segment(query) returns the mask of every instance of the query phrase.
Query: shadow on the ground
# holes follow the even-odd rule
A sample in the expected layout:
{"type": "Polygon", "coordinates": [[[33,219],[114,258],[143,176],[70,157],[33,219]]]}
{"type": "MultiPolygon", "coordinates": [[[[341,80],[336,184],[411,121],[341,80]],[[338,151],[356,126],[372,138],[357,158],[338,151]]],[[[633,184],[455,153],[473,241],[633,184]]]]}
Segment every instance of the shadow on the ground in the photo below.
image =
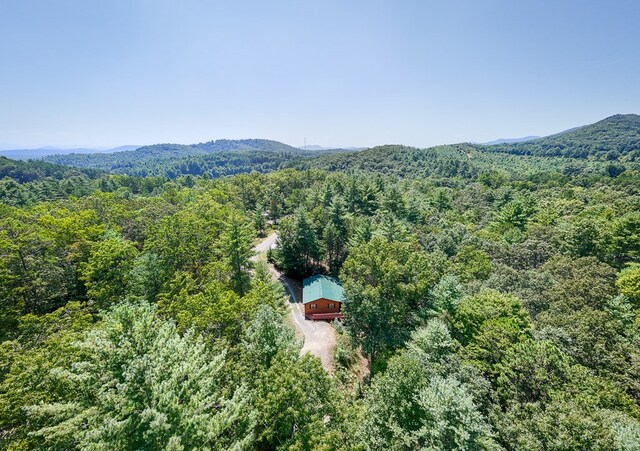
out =
{"type": "Polygon", "coordinates": [[[303,292],[302,281],[289,277],[281,273],[278,278],[278,279],[284,286],[288,288],[289,293],[290,302],[297,303],[301,303],[303,298],[303,292]]]}

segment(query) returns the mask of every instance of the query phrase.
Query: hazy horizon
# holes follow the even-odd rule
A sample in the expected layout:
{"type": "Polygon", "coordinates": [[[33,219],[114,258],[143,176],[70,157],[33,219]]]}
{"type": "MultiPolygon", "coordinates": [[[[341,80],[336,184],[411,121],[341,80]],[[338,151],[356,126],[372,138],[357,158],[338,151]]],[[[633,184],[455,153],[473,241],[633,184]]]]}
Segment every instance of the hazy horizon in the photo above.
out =
{"type": "MultiPolygon", "coordinates": [[[[211,141],[230,139],[235,139],[239,140],[246,139],[268,139],[259,137],[231,138],[226,138],[222,137],[203,141],[191,142],[158,142],[142,144],[124,144],[105,146],[82,145],[56,146],[46,145],[34,147],[10,147],[0,144],[0,152],[11,150],[19,151],[24,150],[90,150],[109,151],[121,148],[132,147],[138,148],[150,145],[159,144],[165,144],[169,143],[174,144],[188,145],[211,141]]],[[[501,141],[516,141],[522,139],[530,140],[536,139],[570,130],[589,124],[582,124],[565,130],[560,130],[544,135],[533,135],[504,137],[500,137],[487,141],[467,140],[454,143],[440,143],[431,145],[427,147],[450,144],[456,144],[464,142],[483,144],[490,144],[497,143],[501,141]]],[[[292,144],[276,139],[271,139],[294,147],[305,148],[320,147],[324,149],[353,149],[358,148],[362,149],[379,145],[394,144],[406,144],[404,143],[379,143],[372,146],[346,145],[325,146],[321,143],[311,142],[307,142],[300,145],[292,144]]],[[[634,113],[619,113],[622,114],[636,114],[634,113]]]]}
{"type": "Polygon", "coordinates": [[[598,121],[613,114],[640,113],[640,91],[637,86],[640,52],[635,32],[640,3],[632,1],[593,4],[572,0],[559,3],[494,1],[408,2],[375,1],[302,3],[245,1],[225,4],[191,0],[174,4],[168,1],[117,1],[101,4],[67,0],[53,3],[42,0],[6,0],[0,7],[0,57],[4,70],[0,72],[0,149],[55,147],[103,148],[168,142],[188,144],[220,139],[265,138],[300,147],[306,143],[326,147],[364,147],[392,143],[422,147],[467,141],[482,142],[535,135],[542,136],[598,121]]]}

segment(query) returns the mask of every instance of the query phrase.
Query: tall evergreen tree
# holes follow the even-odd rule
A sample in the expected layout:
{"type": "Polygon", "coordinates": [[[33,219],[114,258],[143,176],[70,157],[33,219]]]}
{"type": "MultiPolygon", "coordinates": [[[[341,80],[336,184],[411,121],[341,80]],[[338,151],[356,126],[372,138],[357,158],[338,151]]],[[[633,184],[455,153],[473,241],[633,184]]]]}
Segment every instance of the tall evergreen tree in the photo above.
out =
{"type": "Polygon", "coordinates": [[[293,217],[282,222],[278,239],[279,258],[280,264],[286,271],[302,275],[306,275],[310,273],[314,263],[320,258],[320,250],[316,235],[304,209],[300,208],[295,213],[293,217]]]}
{"type": "Polygon", "coordinates": [[[345,213],[342,198],[335,198],[332,204],[329,213],[329,221],[324,230],[323,239],[323,244],[326,261],[332,273],[337,273],[343,262],[346,255],[348,236],[348,229],[344,215],[345,213]]]}
{"type": "Polygon", "coordinates": [[[220,237],[220,247],[225,261],[229,266],[231,271],[234,291],[242,297],[249,287],[250,280],[249,271],[251,264],[250,258],[253,256],[253,233],[245,218],[235,211],[229,215],[225,228],[220,237]]]}
{"type": "Polygon", "coordinates": [[[222,372],[225,361],[224,353],[210,355],[204,340],[191,331],[181,336],[176,331],[174,323],[157,320],[155,308],[146,303],[138,305],[121,304],[108,314],[100,326],[87,333],[84,339],[77,345],[81,352],[81,358],[69,368],[61,368],[53,371],[59,387],[58,400],[32,406],[28,410],[33,431],[30,440],[33,446],[50,449],[228,449],[249,444],[251,439],[238,415],[246,402],[246,394],[242,389],[230,390],[222,384],[222,372]],[[230,398],[222,395],[223,389],[232,394],[230,398]]]}

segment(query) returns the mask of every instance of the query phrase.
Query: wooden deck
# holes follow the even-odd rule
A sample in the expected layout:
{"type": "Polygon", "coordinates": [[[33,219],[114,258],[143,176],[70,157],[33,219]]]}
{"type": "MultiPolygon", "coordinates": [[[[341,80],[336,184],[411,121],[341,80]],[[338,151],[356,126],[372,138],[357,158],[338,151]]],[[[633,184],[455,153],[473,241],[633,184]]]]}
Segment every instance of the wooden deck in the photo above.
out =
{"type": "Polygon", "coordinates": [[[342,313],[337,312],[339,313],[322,313],[312,314],[306,315],[307,318],[313,320],[326,320],[330,321],[336,319],[342,319],[343,316],[342,313]]]}

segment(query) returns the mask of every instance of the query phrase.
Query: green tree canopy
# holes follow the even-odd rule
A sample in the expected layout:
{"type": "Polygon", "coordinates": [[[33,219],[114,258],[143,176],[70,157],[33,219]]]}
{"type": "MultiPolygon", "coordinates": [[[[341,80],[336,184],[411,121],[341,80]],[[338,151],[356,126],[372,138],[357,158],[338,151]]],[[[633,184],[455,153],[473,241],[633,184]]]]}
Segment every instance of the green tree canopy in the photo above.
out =
{"type": "Polygon", "coordinates": [[[408,338],[411,332],[418,322],[418,312],[426,306],[429,290],[439,278],[441,269],[425,252],[419,250],[414,244],[403,242],[389,242],[381,237],[375,237],[370,241],[354,248],[345,263],[341,272],[341,279],[346,291],[345,324],[367,355],[374,356],[379,352],[400,347],[408,338]]]}
{"type": "Polygon", "coordinates": [[[34,445],[57,449],[109,448],[114,449],[191,449],[196,448],[227,449],[249,443],[252,437],[244,432],[243,420],[237,416],[246,401],[244,390],[239,387],[230,399],[223,395],[222,373],[225,354],[210,355],[203,339],[190,330],[182,336],[177,333],[174,324],[157,319],[155,309],[147,304],[133,305],[125,303],[117,306],[105,316],[103,323],[88,333],[77,345],[81,355],[71,366],[55,369],[53,375],[61,388],[58,398],[49,402],[31,406],[27,409],[33,429],[31,439],[34,445]]]}

